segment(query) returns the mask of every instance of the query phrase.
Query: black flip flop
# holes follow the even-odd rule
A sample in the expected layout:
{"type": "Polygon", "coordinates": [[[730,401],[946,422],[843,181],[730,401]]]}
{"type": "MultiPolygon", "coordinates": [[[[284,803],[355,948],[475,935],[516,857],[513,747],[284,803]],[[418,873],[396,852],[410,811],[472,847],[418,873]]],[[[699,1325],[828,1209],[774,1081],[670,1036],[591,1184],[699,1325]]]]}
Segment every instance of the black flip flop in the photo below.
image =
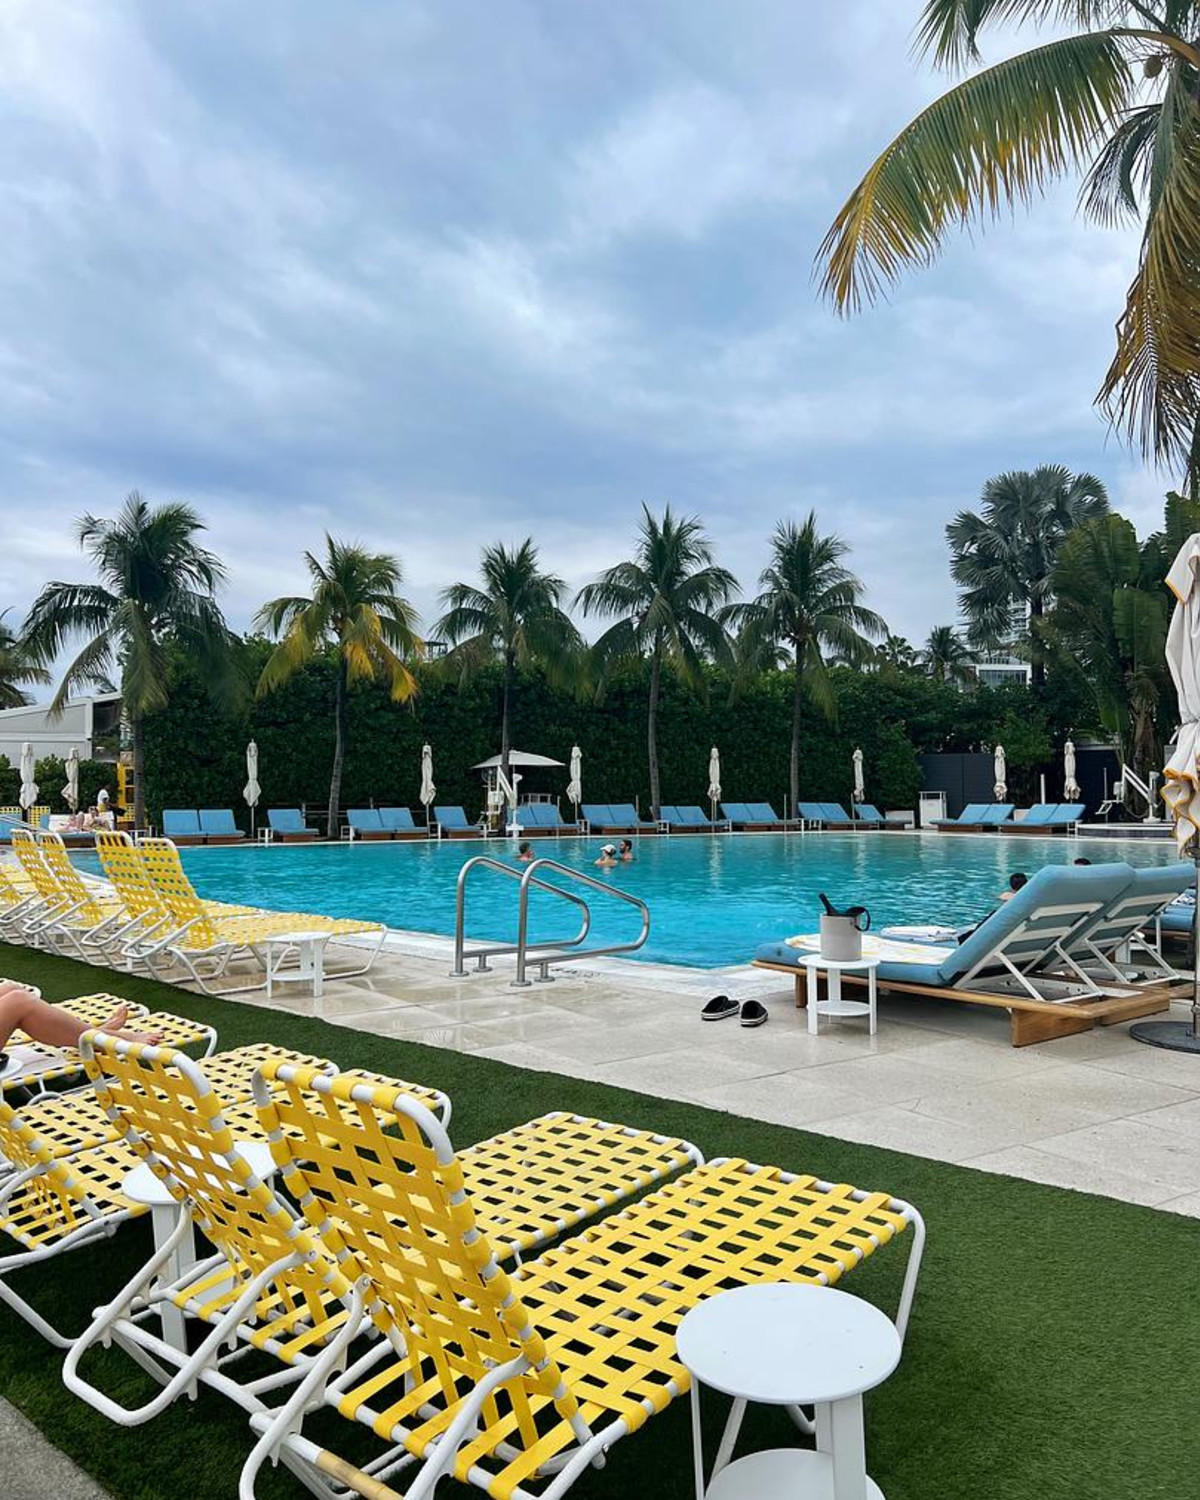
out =
{"type": "Polygon", "coordinates": [[[748,1000],[741,1007],[740,1014],[742,1027],[757,1027],[765,1023],[769,1018],[769,1013],[764,1005],[755,1000],[748,1000]]]}
{"type": "Polygon", "coordinates": [[[737,1015],[739,1011],[739,1006],[737,1002],[726,995],[717,995],[705,1004],[701,1012],[701,1019],[705,1021],[716,1021],[737,1015]]]}

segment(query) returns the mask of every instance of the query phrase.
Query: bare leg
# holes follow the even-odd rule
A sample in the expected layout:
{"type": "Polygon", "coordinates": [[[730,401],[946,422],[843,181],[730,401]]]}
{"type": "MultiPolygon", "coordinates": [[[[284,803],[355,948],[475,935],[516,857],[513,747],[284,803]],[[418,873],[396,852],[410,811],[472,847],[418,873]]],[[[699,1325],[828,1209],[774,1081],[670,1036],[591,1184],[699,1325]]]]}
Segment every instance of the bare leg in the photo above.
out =
{"type": "MultiPolygon", "coordinates": [[[[32,1039],[54,1047],[77,1047],[80,1038],[90,1025],[64,1009],[45,1002],[23,987],[10,985],[0,989],[0,1050],[7,1044],[14,1031],[20,1029],[32,1039]]],[[[132,1032],[125,1029],[128,1013],[128,1006],[119,1006],[99,1029],[128,1040],[157,1041],[157,1034],[132,1032]]]]}

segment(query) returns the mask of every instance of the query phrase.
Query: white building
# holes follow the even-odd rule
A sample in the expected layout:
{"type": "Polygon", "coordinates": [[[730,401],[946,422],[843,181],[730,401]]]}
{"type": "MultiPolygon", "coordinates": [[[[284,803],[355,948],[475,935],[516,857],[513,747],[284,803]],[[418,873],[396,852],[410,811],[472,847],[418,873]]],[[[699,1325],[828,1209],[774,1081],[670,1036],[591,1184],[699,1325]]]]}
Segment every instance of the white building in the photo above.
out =
{"type": "Polygon", "coordinates": [[[35,757],[57,756],[65,758],[72,748],[77,750],[81,760],[116,761],[120,744],[121,694],[107,694],[69,700],[59,715],[51,719],[48,705],[31,705],[0,711],[0,761],[16,767],[19,763],[22,747],[27,742],[33,746],[35,757]]]}
{"type": "MultiPolygon", "coordinates": [[[[1028,661],[1020,659],[1008,645],[1002,645],[997,649],[989,651],[974,649],[975,673],[978,683],[989,688],[1016,682],[1027,685],[1032,681],[1032,668],[1028,661]]],[[[1011,632],[1013,640],[1027,636],[1029,627],[1029,611],[1027,605],[1014,605],[1011,614],[1011,632]]],[[[960,621],[959,630],[964,639],[969,639],[969,623],[964,616],[960,621]]]]}

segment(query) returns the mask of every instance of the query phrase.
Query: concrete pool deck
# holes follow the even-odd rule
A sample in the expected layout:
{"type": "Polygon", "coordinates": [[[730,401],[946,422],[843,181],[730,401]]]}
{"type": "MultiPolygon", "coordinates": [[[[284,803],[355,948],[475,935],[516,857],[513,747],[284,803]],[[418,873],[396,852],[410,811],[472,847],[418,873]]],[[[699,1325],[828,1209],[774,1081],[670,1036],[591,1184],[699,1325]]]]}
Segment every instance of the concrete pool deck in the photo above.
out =
{"type": "MultiPolygon", "coordinates": [[[[262,993],[237,997],[245,1003],[320,1017],[334,1024],[686,1101],[770,1122],[1200,1217],[1200,1059],[1136,1044],[1123,1024],[1014,1050],[1006,1012],[923,999],[881,995],[876,1037],[860,1021],[823,1021],[820,1036],[810,1038],[787,977],[742,967],[706,971],[609,959],[557,968],[554,983],[514,989],[512,960],[496,960],[493,972],[451,979],[452,943],[423,935],[396,933],[368,976],[328,981],[320,1001],[292,986],[270,1003],[262,993]],[[743,1030],[735,1020],[704,1024],[698,1014],[706,998],[719,993],[764,1001],[771,1015],[766,1027],[743,1030]]],[[[1171,1007],[1175,1019],[1190,1013],[1182,999],[1171,1007]]]]}

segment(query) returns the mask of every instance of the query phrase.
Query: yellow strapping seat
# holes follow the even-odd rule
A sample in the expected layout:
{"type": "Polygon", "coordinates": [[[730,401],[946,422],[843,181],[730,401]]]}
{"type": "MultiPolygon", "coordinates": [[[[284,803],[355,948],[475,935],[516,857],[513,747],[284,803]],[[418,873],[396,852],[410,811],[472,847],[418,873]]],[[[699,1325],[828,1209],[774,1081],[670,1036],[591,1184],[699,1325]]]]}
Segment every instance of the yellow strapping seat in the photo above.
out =
{"type": "Polygon", "coordinates": [[[63,839],[56,833],[44,831],[37,834],[37,847],[45,867],[61,893],[65,905],[48,923],[49,932],[56,937],[65,937],[83,959],[90,958],[89,947],[103,946],[105,938],[117,928],[128,926],[132,920],[123,903],[114,894],[104,895],[101,889],[88,885],[72,862],[63,839]]]}
{"type": "Polygon", "coordinates": [[[243,1474],[243,1494],[250,1494],[261,1463],[284,1454],[378,1498],[392,1492],[370,1487],[405,1463],[421,1463],[421,1493],[447,1472],[501,1500],[561,1493],[615,1441],[638,1428],[689,1386],[675,1351],[675,1330],[686,1311],[719,1290],[760,1281],[796,1280],[830,1284],[907,1228],[912,1243],[898,1323],[906,1321],[924,1239],[917,1210],[895,1198],[731,1159],[700,1166],[529,1262],[512,1278],[502,1269],[468,1191],[465,1166],[435,1118],[394,1089],[377,1088],[369,1099],[345,1076],[329,1078],[268,1066],[257,1088],[273,1150],[306,1217],[346,1273],[366,1274],[372,1317],[389,1342],[324,1385],[324,1402],[397,1447],[366,1475],[295,1431],[303,1403],[318,1396],[313,1378],[298,1388],[282,1417],[251,1419],[261,1438],[243,1474]],[[294,1139],[291,1117],[328,1097],[357,1100],[361,1122],[356,1129],[328,1111],[320,1142],[294,1139]]]}
{"type": "MultiPolygon", "coordinates": [[[[37,1133],[57,1158],[119,1139],[123,1130],[109,1118],[93,1087],[45,1095],[22,1107],[22,1119],[37,1133]]],[[[213,1054],[204,1060],[204,1075],[229,1106],[223,1112],[234,1134],[260,1137],[261,1131],[252,1098],[252,1074],[269,1061],[285,1061],[335,1072],[335,1066],[326,1060],[269,1044],[257,1043],[213,1054]]]]}
{"type": "Polygon", "coordinates": [[[56,1159],[53,1149],[8,1101],[0,1096],[0,1151],[16,1170],[0,1184],[0,1230],[21,1248],[0,1256],[0,1298],[56,1347],[68,1348],[73,1339],[59,1332],[8,1283],[10,1273],[84,1246],[113,1233],[123,1222],[146,1211],[125,1198],[121,1189],[124,1177],[139,1161],[126,1146],[116,1145],[81,1152],[66,1161],[56,1159]]]}
{"type": "MultiPolygon", "coordinates": [[[[168,936],[157,936],[143,951],[149,961],[160,952],[182,965],[206,992],[210,980],[221,977],[231,960],[239,955],[252,954],[270,938],[303,930],[325,932],[334,937],[375,937],[377,941],[360,967],[329,971],[329,977],[347,977],[368,971],[381,949],[388,930],[379,923],[298,913],[251,910],[243,912],[215,909],[200,899],[183,869],[177,848],[169,839],[145,839],[136,847],[149,882],[169,913],[168,936]]],[[[260,988],[264,980],[241,989],[260,988]]],[[[239,992],[225,987],[219,993],[229,994],[239,992]]]]}

